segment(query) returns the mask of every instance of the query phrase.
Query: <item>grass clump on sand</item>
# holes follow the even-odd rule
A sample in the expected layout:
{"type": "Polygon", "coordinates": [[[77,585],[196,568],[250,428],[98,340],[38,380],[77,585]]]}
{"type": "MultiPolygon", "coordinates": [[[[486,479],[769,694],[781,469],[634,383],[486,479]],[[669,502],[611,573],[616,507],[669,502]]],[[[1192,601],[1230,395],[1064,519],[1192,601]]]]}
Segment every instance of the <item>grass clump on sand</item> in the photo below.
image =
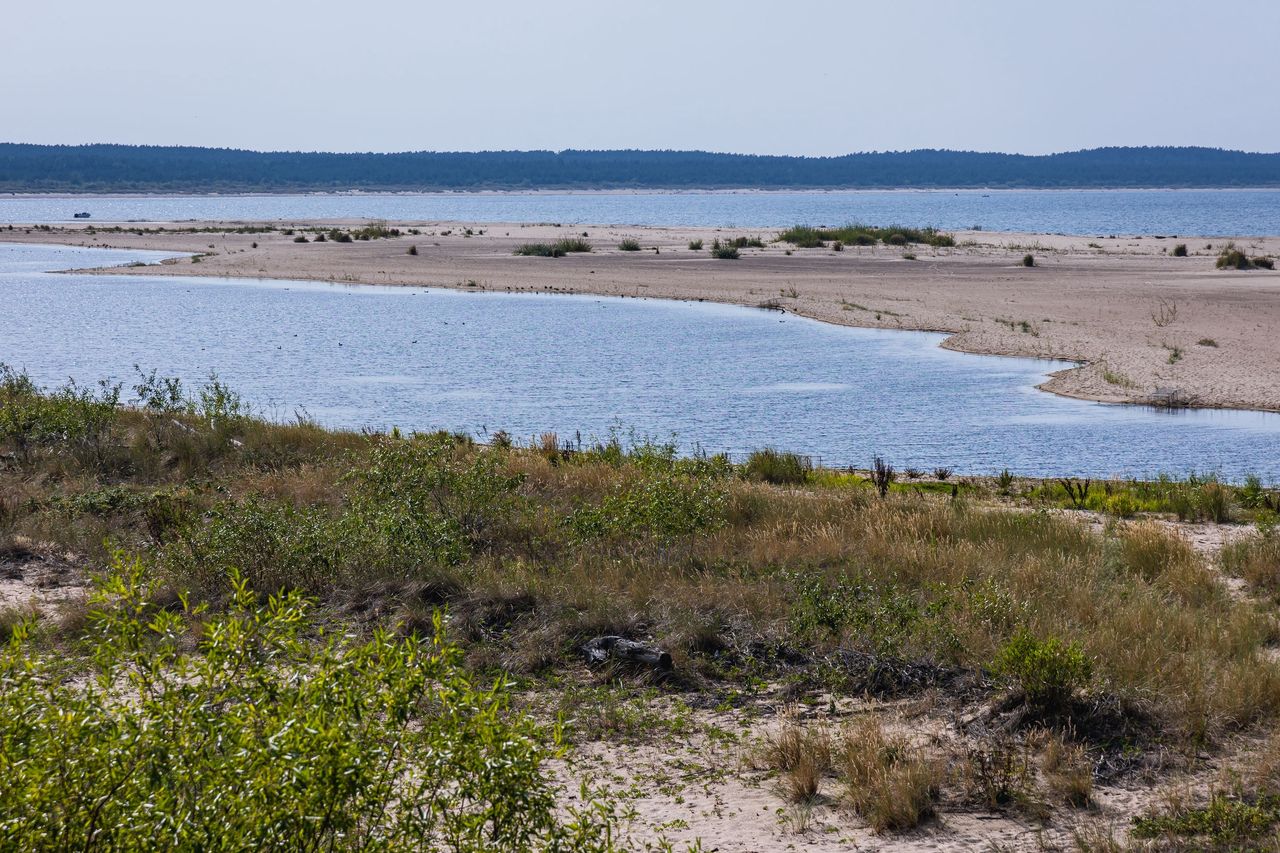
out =
{"type": "Polygon", "coordinates": [[[1270,270],[1274,269],[1274,262],[1271,258],[1264,256],[1256,256],[1251,258],[1242,250],[1237,247],[1233,242],[1229,242],[1221,250],[1215,265],[1217,269],[1234,269],[1239,270],[1262,269],[1270,270]]]}
{"type": "Polygon", "coordinates": [[[688,249],[692,251],[701,251],[704,244],[702,238],[688,241],[688,249]]]}
{"type": "Polygon", "coordinates": [[[642,247],[640,243],[637,239],[628,237],[621,240],[618,245],[618,249],[621,251],[631,252],[640,251],[642,247]]]}
{"type": "Polygon", "coordinates": [[[514,250],[513,254],[520,256],[553,257],[561,257],[571,253],[588,253],[592,251],[591,243],[581,238],[562,238],[551,243],[540,242],[522,244],[514,250]]]}
{"type": "Polygon", "coordinates": [[[718,239],[712,242],[710,250],[712,257],[719,259],[735,260],[740,258],[740,252],[737,246],[730,243],[723,243],[718,239]]]}
{"type": "Polygon", "coordinates": [[[938,247],[951,247],[955,245],[954,237],[934,228],[913,228],[895,225],[884,227],[878,227],[859,224],[852,224],[837,228],[827,228],[799,225],[782,232],[778,239],[801,248],[817,248],[829,241],[837,241],[844,245],[865,246],[883,242],[887,245],[904,246],[910,244],[925,244],[938,247]]]}

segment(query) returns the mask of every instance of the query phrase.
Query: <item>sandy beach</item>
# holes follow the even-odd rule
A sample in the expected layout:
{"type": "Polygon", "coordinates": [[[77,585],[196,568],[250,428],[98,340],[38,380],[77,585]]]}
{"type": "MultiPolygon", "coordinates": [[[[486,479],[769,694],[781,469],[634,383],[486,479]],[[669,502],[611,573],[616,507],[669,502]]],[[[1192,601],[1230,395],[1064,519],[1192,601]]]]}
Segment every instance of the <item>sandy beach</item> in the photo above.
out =
{"type": "MultiPolygon", "coordinates": [[[[198,263],[184,256],[159,265],[106,270],[134,275],[187,275],[319,280],[349,283],[702,300],[775,308],[823,321],[856,326],[949,332],[945,346],[965,352],[1067,359],[1082,365],[1056,374],[1042,386],[1048,392],[1101,401],[1144,402],[1170,392],[1195,406],[1280,410],[1280,354],[1273,343],[1280,326],[1280,271],[1214,269],[1224,238],[1167,237],[1081,237],[983,232],[955,232],[956,247],[895,246],[795,249],[769,230],[426,222],[385,223],[406,233],[397,238],[350,242],[299,243],[283,229],[365,225],[361,222],[264,223],[281,230],[258,234],[225,232],[249,223],[180,223],[140,225],[89,223],[40,229],[18,225],[0,232],[0,241],[141,249],[199,254],[198,263]],[[585,235],[594,251],[555,258],[514,256],[517,245],[585,235]],[[688,243],[738,237],[761,237],[766,247],[743,249],[739,260],[718,260],[688,243]],[[626,236],[639,241],[641,251],[619,251],[618,244],[626,236]],[[1187,244],[1188,257],[1171,256],[1178,243],[1187,244]],[[115,227],[166,230],[138,234],[115,227]],[[1034,255],[1035,267],[1022,265],[1025,254],[1034,255]]],[[[1236,239],[1249,256],[1280,255],[1280,237],[1236,239]]]]}

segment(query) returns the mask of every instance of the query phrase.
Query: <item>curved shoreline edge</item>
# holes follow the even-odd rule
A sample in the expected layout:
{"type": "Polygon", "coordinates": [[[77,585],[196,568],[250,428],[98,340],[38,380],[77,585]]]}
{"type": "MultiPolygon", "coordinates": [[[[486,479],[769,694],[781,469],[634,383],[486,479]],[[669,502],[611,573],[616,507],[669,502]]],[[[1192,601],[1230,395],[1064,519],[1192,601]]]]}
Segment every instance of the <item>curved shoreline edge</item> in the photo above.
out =
{"type": "MultiPolygon", "coordinates": [[[[280,230],[270,234],[225,234],[226,222],[207,232],[104,232],[86,226],[0,233],[0,242],[151,251],[169,255],[161,264],[62,270],[68,272],[316,281],[350,285],[369,284],[702,301],[749,307],[771,304],[805,319],[848,327],[933,332],[947,335],[939,346],[961,353],[1070,361],[1072,366],[1052,371],[1036,388],[1059,396],[1095,402],[1148,405],[1157,390],[1175,388],[1192,408],[1280,413],[1280,357],[1275,354],[1270,330],[1280,327],[1280,273],[1214,271],[1213,238],[1181,238],[1195,246],[1192,259],[1168,256],[1169,241],[1135,238],[1087,238],[989,232],[956,232],[956,248],[847,247],[840,253],[768,243],[763,249],[745,249],[740,261],[725,262],[685,249],[689,238],[711,240],[750,230],[573,226],[574,234],[589,230],[592,253],[556,259],[513,257],[513,245],[568,234],[569,228],[511,223],[419,223],[420,236],[341,244],[296,244],[280,230]],[[1166,300],[1182,311],[1169,329],[1151,321],[1150,306],[1166,300]],[[644,240],[644,252],[620,252],[611,248],[622,235],[644,240]],[[1021,269],[1022,253],[1030,248],[1040,259],[1034,269],[1021,269]],[[193,254],[201,255],[199,268],[181,261],[193,254]],[[406,257],[409,244],[420,249],[420,256],[406,257]]],[[[1251,251],[1280,254],[1280,237],[1250,240],[1251,251]]],[[[319,227],[271,222],[276,229],[319,227]]]]}

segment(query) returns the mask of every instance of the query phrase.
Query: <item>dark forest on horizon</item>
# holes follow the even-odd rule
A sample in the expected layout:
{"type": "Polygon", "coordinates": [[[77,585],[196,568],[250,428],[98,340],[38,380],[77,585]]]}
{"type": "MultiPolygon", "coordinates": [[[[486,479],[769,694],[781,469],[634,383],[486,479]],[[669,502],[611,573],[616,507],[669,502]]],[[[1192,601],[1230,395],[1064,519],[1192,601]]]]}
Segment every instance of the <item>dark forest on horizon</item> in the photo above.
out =
{"type": "Polygon", "coordinates": [[[1044,188],[1107,188],[1280,187],[1280,153],[1253,153],[1201,147],[1113,147],[1044,155],[1029,155],[935,150],[859,153],[835,157],[805,157],[677,151],[607,150],[366,153],[261,152],[231,149],[97,144],[76,146],[0,143],[0,192],[267,192],[369,190],[601,189],[1044,188]]]}

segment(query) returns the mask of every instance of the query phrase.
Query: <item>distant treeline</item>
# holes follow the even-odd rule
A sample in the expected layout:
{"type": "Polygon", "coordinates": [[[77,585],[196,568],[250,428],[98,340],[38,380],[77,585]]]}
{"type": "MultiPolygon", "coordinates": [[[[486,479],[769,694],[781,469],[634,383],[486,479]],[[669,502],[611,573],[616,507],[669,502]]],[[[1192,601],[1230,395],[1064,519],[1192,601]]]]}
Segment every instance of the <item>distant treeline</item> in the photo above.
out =
{"type": "Polygon", "coordinates": [[[882,188],[1251,187],[1280,186],[1280,155],[1190,147],[1114,147],[1039,156],[937,150],[861,153],[835,157],[766,156],[683,151],[553,151],[358,153],[261,152],[207,148],[112,145],[57,146],[0,143],[0,191],[128,192],[281,191],[585,188],[882,188]]]}

